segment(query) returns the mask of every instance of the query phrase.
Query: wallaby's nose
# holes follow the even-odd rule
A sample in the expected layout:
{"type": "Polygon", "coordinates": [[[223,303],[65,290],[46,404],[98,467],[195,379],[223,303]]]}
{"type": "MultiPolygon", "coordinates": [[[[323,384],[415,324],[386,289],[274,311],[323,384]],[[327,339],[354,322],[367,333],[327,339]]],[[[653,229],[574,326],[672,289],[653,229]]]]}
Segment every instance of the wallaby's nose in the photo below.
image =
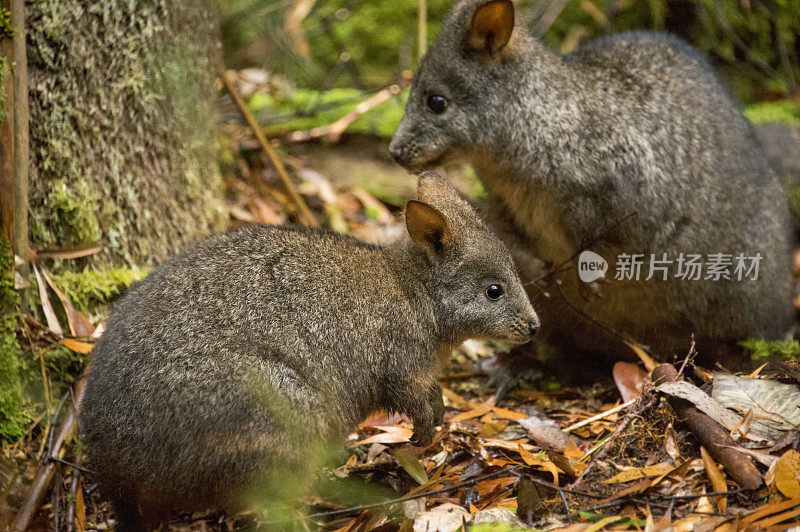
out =
{"type": "Polygon", "coordinates": [[[394,147],[390,147],[390,152],[392,156],[396,162],[401,163],[403,156],[403,148],[400,146],[396,146],[394,147]]]}
{"type": "Polygon", "coordinates": [[[529,330],[530,336],[534,336],[538,331],[540,327],[539,323],[537,322],[530,322],[529,325],[529,330]]]}

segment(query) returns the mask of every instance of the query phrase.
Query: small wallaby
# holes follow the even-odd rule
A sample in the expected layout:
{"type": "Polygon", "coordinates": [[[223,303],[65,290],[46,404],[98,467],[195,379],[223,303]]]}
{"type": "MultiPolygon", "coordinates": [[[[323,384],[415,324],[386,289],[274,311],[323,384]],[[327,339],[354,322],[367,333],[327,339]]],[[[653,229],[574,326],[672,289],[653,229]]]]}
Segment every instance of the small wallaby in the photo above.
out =
{"type": "Polygon", "coordinates": [[[452,160],[472,163],[486,188],[490,213],[515,258],[543,320],[543,335],[536,343],[542,357],[578,352],[588,363],[570,367],[571,372],[590,367],[595,355],[629,353],[618,337],[634,337],[662,357],[687,350],[693,333],[701,351],[713,351],[750,335],[776,339],[789,332],[793,320],[790,227],[787,199],[751,127],[707,63],[693,48],[671,35],[635,31],[597,39],[559,57],[522,28],[515,28],[515,10],[511,0],[464,0],[456,3],[418,69],[401,123],[389,147],[397,162],[414,171],[432,168],[452,160]],[[605,283],[599,286],[600,299],[591,295],[598,286],[579,281],[577,254],[587,244],[609,264],[605,283]],[[678,277],[690,254],[695,262],[716,263],[714,270],[678,277]],[[545,273],[553,271],[545,288],[533,286],[545,273]],[[743,255],[746,279],[736,270],[743,255]]]}
{"type": "Polygon", "coordinates": [[[407,413],[414,423],[412,444],[429,446],[445,412],[438,379],[438,360],[466,338],[496,339],[513,343],[529,342],[540,324],[517,275],[509,252],[460,195],[443,178],[427,173],[420,175],[417,200],[407,202],[405,213],[407,236],[384,248],[330,232],[283,226],[253,226],[213,238],[159,266],[117,304],[94,351],[80,418],[87,448],[104,493],[111,499],[121,530],[152,528],[168,518],[170,510],[236,509],[298,482],[316,442],[336,441],[372,412],[382,409],[407,413]]]}

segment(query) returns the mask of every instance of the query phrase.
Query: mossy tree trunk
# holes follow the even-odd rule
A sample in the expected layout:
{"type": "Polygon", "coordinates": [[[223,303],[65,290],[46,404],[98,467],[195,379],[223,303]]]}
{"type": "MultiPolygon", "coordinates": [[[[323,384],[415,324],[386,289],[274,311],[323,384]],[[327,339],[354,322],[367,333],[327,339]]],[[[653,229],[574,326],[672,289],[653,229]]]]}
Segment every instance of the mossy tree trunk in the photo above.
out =
{"type": "Polygon", "coordinates": [[[105,251],[78,264],[140,266],[154,264],[224,225],[221,180],[216,166],[213,67],[218,51],[214,22],[203,0],[131,2],[127,0],[39,0],[28,3],[28,49],[30,104],[30,234],[32,247],[72,247],[101,242],[105,251]]]}

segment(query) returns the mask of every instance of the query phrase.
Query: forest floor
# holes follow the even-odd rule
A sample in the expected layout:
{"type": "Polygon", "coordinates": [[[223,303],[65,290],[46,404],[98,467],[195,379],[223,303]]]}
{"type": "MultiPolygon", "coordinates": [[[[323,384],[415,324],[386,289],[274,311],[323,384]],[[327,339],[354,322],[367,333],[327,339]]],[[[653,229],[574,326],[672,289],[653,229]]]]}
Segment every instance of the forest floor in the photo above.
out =
{"type": "MultiPolygon", "coordinates": [[[[176,516],[169,530],[226,530],[243,527],[308,529],[428,531],[540,529],[571,531],[623,530],[787,530],[800,524],[800,407],[800,364],[785,362],[737,378],[721,369],[695,366],[691,338],[687,338],[686,352],[661,367],[636,343],[623,357],[640,361],[612,364],[591,386],[567,387],[547,378],[522,379],[500,400],[486,370],[505,346],[469,341],[454,352],[441,378],[447,415],[431,446],[419,448],[410,445],[411,423],[403,416],[378,414],[362,423],[348,439],[344,457],[322,475],[343,492],[359,486],[350,496],[317,495],[305,501],[304,512],[277,524],[261,514],[176,516]]],[[[388,156],[385,139],[347,134],[338,142],[282,143],[277,153],[297,182],[299,193],[323,225],[374,243],[387,243],[403,233],[402,203],[415,195],[416,178],[397,167],[388,156]]],[[[80,443],[59,446],[65,415],[54,417],[51,430],[34,429],[3,454],[21,464],[11,486],[0,494],[0,509],[12,500],[17,508],[30,503],[37,476],[49,467],[53,483],[32,510],[31,529],[112,529],[114,515],[98,488],[80,443]]],[[[241,121],[233,119],[226,126],[225,186],[231,228],[254,223],[284,223],[296,220],[297,210],[253,135],[241,121]]],[[[34,350],[58,343],[77,352],[89,352],[92,341],[57,338],[51,326],[29,321],[26,337],[34,350]]],[[[480,197],[481,189],[468,169],[447,168],[448,175],[467,196],[480,197]]],[[[103,326],[104,314],[92,315],[92,326],[103,326]]],[[[80,311],[67,311],[70,325],[80,311]]]]}

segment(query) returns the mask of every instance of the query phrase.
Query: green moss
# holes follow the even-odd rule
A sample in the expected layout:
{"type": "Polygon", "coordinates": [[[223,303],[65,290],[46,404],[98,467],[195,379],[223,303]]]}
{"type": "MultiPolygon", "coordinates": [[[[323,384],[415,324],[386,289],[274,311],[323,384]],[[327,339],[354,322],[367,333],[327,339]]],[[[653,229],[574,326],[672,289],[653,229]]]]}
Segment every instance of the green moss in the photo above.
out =
{"type": "Polygon", "coordinates": [[[754,338],[750,338],[739,343],[746,349],[753,360],[775,357],[782,359],[787,359],[800,358],[800,343],[792,340],[770,341],[754,338]]]}
{"type": "MultiPolygon", "coordinates": [[[[369,98],[370,94],[354,89],[341,88],[324,91],[297,89],[288,94],[274,94],[256,93],[249,100],[250,107],[269,134],[273,135],[302,130],[328,125],[338,120],[354,109],[356,105],[369,98]]],[[[399,125],[408,96],[409,91],[405,90],[361,116],[347,128],[347,132],[375,135],[385,138],[391,138],[399,125]]]]}
{"type": "Polygon", "coordinates": [[[782,101],[762,102],[750,105],[745,110],[745,116],[754,123],[767,122],[781,122],[800,127],[800,101],[780,100],[782,101]]]}
{"type": "Polygon", "coordinates": [[[23,407],[20,374],[20,358],[22,353],[16,337],[19,297],[14,288],[13,262],[10,242],[3,237],[0,241],[0,438],[14,439],[22,435],[25,424],[29,419],[23,407]]]}
{"type": "Polygon", "coordinates": [[[0,39],[4,39],[11,38],[15,34],[16,30],[12,23],[11,18],[11,14],[10,10],[4,7],[0,7],[0,39]]]}
{"type": "Polygon", "coordinates": [[[56,217],[58,223],[50,225],[59,233],[53,237],[64,245],[75,245],[90,244],[98,241],[102,237],[96,213],[99,201],[89,189],[87,182],[82,181],[69,186],[62,180],[54,183],[47,197],[46,203],[52,215],[56,217]]]}
{"type": "Polygon", "coordinates": [[[64,293],[76,309],[85,314],[95,314],[99,308],[109,305],[113,300],[126,291],[129,286],[142,279],[148,274],[146,270],[120,268],[96,271],[88,270],[81,272],[71,272],[67,271],[59,275],[53,275],[53,281],[64,293]]]}

